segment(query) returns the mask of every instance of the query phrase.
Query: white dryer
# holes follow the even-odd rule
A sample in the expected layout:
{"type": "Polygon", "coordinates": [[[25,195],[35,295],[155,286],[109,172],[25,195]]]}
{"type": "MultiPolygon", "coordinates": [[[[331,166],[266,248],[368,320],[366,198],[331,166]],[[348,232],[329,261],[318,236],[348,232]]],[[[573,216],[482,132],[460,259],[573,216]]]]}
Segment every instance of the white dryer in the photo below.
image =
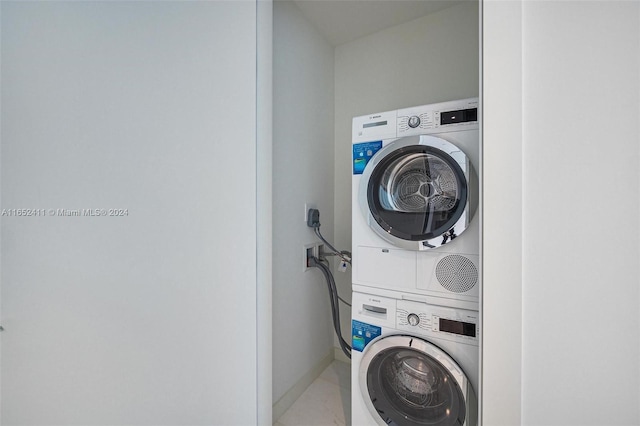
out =
{"type": "Polygon", "coordinates": [[[388,295],[387,289],[423,295],[428,303],[432,297],[443,297],[452,301],[452,306],[476,308],[479,294],[479,222],[477,212],[479,191],[476,167],[479,161],[478,98],[439,103],[353,118],[352,157],[353,161],[352,202],[353,290],[388,295]]]}
{"type": "Polygon", "coordinates": [[[399,293],[397,298],[388,298],[355,292],[353,296],[352,327],[353,340],[352,363],[352,426],[386,425],[407,426],[429,425],[436,426],[476,426],[478,417],[477,389],[479,365],[478,342],[480,330],[478,324],[478,312],[403,300],[399,293]]]}

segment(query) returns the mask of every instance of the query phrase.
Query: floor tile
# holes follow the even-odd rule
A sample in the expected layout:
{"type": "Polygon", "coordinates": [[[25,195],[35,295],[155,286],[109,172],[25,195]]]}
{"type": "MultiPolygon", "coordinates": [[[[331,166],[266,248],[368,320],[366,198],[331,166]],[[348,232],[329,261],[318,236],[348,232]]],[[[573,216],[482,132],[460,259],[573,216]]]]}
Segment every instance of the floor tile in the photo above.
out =
{"type": "Polygon", "coordinates": [[[350,364],[336,360],[326,368],[323,372],[319,377],[332,383],[342,387],[350,388],[350,364]]]}
{"type": "Polygon", "coordinates": [[[331,425],[342,426],[350,424],[350,364],[338,361],[334,361],[305,391],[278,421],[274,426],[327,426],[331,425]]]}

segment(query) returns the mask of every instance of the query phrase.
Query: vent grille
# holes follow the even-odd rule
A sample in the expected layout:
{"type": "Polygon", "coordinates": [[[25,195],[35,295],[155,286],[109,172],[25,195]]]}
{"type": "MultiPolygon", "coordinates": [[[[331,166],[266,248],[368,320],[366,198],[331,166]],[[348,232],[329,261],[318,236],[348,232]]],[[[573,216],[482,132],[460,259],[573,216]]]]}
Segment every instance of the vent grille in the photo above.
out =
{"type": "Polygon", "coordinates": [[[452,292],[459,293],[463,293],[472,289],[478,283],[478,271],[472,260],[460,255],[448,255],[440,260],[436,266],[436,277],[440,284],[446,289],[452,292]]]}

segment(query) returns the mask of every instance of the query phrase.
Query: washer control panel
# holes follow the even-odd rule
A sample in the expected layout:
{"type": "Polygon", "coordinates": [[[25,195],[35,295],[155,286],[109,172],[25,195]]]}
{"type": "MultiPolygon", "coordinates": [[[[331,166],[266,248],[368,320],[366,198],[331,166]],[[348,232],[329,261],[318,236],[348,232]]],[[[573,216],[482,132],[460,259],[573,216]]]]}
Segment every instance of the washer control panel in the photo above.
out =
{"type": "Polygon", "coordinates": [[[478,312],[468,310],[456,309],[407,300],[397,300],[396,307],[396,328],[399,330],[409,331],[420,334],[435,335],[440,338],[474,344],[477,344],[479,337],[479,329],[478,312]]]}
{"type": "Polygon", "coordinates": [[[405,332],[417,336],[430,337],[477,346],[479,341],[480,332],[478,311],[471,309],[453,308],[404,298],[406,295],[400,295],[401,298],[393,298],[361,293],[354,291],[352,295],[352,322],[358,323],[358,331],[362,331],[364,338],[374,338],[367,335],[367,330],[363,330],[360,323],[364,323],[380,328],[380,332],[405,332]]]}

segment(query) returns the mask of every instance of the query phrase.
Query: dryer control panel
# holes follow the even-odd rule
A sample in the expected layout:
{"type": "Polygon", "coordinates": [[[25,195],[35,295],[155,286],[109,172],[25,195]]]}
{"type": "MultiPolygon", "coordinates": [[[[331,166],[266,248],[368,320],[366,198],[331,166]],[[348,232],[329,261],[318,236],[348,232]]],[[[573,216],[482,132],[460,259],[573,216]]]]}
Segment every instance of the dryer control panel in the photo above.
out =
{"type": "Polygon", "coordinates": [[[474,98],[428,105],[397,110],[396,127],[397,125],[397,137],[425,134],[440,132],[445,130],[454,132],[455,128],[465,129],[478,127],[478,99],[474,98]]]}
{"type": "Polygon", "coordinates": [[[479,102],[478,98],[463,99],[419,106],[354,117],[352,123],[352,144],[380,140],[390,140],[406,136],[431,134],[461,130],[479,129],[478,116],[479,102]]]}

